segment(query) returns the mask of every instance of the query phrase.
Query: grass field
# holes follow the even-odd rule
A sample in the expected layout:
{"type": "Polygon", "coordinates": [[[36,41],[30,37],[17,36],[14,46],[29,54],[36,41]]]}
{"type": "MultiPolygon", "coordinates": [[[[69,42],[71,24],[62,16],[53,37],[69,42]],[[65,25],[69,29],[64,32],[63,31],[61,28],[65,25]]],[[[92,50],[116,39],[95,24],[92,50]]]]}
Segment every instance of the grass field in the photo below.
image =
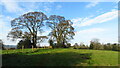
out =
{"type": "Polygon", "coordinates": [[[61,48],[57,49],[34,49],[34,53],[32,50],[33,49],[24,49],[22,52],[21,49],[15,50],[4,50],[2,51],[2,55],[3,61],[2,59],[3,66],[117,66],[118,64],[118,53],[117,51],[113,51],[97,50],[93,50],[77,49],[72,49],[68,48],[62,49],[64,48],[61,48]]]}

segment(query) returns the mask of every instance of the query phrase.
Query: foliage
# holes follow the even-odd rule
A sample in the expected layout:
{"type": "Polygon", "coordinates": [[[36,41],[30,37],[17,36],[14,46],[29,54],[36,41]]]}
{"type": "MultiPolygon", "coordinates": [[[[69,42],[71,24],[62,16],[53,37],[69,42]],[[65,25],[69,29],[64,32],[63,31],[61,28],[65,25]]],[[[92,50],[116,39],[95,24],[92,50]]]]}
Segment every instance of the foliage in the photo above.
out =
{"type": "Polygon", "coordinates": [[[83,43],[81,42],[79,46],[78,43],[76,43],[72,46],[74,46],[74,49],[89,49],[89,47],[83,43]]]}
{"type": "Polygon", "coordinates": [[[0,38],[0,49],[4,49],[3,50],[5,49],[4,46],[3,42],[0,38]]]}
{"type": "Polygon", "coordinates": [[[113,44],[109,43],[105,44],[101,44],[98,40],[99,39],[94,39],[90,42],[90,46],[89,49],[102,50],[108,50],[119,51],[120,50],[120,46],[119,45],[115,43],[113,44]]]}
{"type": "Polygon", "coordinates": [[[74,38],[72,37],[75,35],[74,32],[74,28],[72,26],[72,22],[70,20],[66,20],[63,16],[52,15],[49,17],[49,21],[47,23],[48,27],[49,27],[53,30],[49,33],[49,37],[50,35],[52,39],[58,43],[56,45],[60,47],[67,47],[64,45],[67,45],[68,41],[74,38]]]}
{"type": "Polygon", "coordinates": [[[72,46],[74,46],[74,49],[79,49],[79,45],[76,43],[72,46]]]}
{"type": "Polygon", "coordinates": [[[18,38],[22,38],[22,37],[25,31],[26,32],[30,34],[30,39],[32,42],[34,47],[36,47],[37,39],[38,32],[42,32],[42,31],[41,27],[45,25],[43,24],[46,19],[47,21],[47,17],[44,13],[40,12],[30,12],[28,13],[27,13],[23,15],[22,15],[19,17],[12,20],[11,23],[12,30],[11,31],[8,35],[9,38],[18,39],[18,38]]]}
{"type": "Polygon", "coordinates": [[[17,49],[22,49],[22,46],[24,46],[24,48],[31,48],[32,46],[31,41],[29,39],[26,39],[24,40],[19,41],[18,45],[17,43],[17,49]]]}
{"type": "Polygon", "coordinates": [[[89,49],[89,47],[83,43],[81,41],[80,46],[79,50],[80,49],[89,49]]]}
{"type": "Polygon", "coordinates": [[[93,39],[92,41],[91,39],[90,45],[90,49],[101,50],[103,49],[103,45],[102,47],[101,43],[99,43],[99,39],[93,39]]]}
{"type": "Polygon", "coordinates": [[[120,48],[119,44],[114,43],[114,44],[107,43],[107,44],[102,45],[104,46],[104,50],[108,50],[119,51],[120,49],[120,48]]]}
{"type": "Polygon", "coordinates": [[[71,43],[67,43],[65,47],[67,48],[71,47],[71,43]]]}
{"type": "Polygon", "coordinates": [[[52,46],[52,48],[54,48],[54,44],[53,40],[49,39],[51,40],[48,41],[50,46],[52,46]]]}

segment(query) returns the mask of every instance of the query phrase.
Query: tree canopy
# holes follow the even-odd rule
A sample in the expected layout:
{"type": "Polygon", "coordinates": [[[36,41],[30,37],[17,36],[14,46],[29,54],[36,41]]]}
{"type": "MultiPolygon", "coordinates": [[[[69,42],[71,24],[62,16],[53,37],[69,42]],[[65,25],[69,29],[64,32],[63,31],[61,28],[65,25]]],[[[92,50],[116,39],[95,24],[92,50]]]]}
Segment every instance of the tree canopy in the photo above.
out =
{"type": "Polygon", "coordinates": [[[47,19],[50,21],[47,22],[49,27],[53,30],[49,33],[49,37],[50,35],[52,39],[56,41],[58,45],[61,45],[61,47],[65,47],[65,43],[66,45],[70,39],[73,39],[74,34],[75,36],[74,32],[74,28],[72,26],[72,22],[70,20],[66,20],[63,16],[52,15],[47,19]]]}
{"type": "Polygon", "coordinates": [[[42,33],[43,31],[42,27],[46,25],[44,24],[47,23],[47,26],[51,28],[51,31],[48,36],[50,36],[52,40],[57,42],[57,46],[58,45],[61,47],[65,47],[65,45],[67,45],[69,41],[69,40],[73,39],[74,34],[75,36],[74,29],[72,26],[72,22],[70,20],[66,20],[65,17],[56,15],[51,15],[48,19],[47,17],[44,13],[40,12],[29,12],[27,13],[22,15],[17,18],[13,19],[11,22],[11,26],[12,28],[10,32],[9,32],[7,37],[12,39],[13,41],[19,38],[25,40],[30,40],[32,45],[35,47],[36,47],[37,42],[41,42],[46,39],[48,39],[48,37],[46,36],[38,36],[38,33],[42,33]]]}
{"type": "Polygon", "coordinates": [[[27,13],[23,15],[22,15],[19,17],[12,20],[11,23],[12,30],[11,31],[8,35],[9,38],[18,39],[19,38],[23,38],[24,35],[24,38],[26,34],[24,33],[28,33],[27,36],[29,33],[29,38],[32,39],[33,46],[36,47],[37,40],[37,36],[38,32],[42,32],[42,26],[44,26],[44,24],[42,24],[46,21],[44,20],[47,20],[47,17],[44,13],[40,12],[30,12],[28,13],[27,13]]]}

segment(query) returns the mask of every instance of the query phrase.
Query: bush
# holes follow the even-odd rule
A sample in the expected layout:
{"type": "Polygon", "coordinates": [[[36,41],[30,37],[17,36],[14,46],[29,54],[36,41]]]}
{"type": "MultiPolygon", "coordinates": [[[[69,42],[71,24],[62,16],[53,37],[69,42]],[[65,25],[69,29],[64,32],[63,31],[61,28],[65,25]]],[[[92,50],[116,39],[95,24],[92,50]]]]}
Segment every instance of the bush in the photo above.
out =
{"type": "Polygon", "coordinates": [[[74,46],[74,49],[79,49],[79,45],[76,43],[72,46],[74,46]]]}
{"type": "Polygon", "coordinates": [[[49,41],[49,45],[53,47],[51,48],[54,48],[54,44],[53,40],[50,39],[49,41]]]}
{"type": "Polygon", "coordinates": [[[32,45],[30,40],[26,39],[24,40],[19,41],[19,43],[17,45],[17,49],[21,49],[23,45],[25,49],[26,48],[32,48],[32,45]]]}
{"type": "Polygon", "coordinates": [[[71,43],[67,43],[66,45],[66,49],[67,48],[71,47],[71,43]]]}
{"type": "Polygon", "coordinates": [[[104,49],[103,45],[100,43],[99,43],[98,39],[93,39],[90,43],[90,48],[88,49],[100,50],[104,49]]]}
{"type": "Polygon", "coordinates": [[[81,42],[79,48],[80,49],[89,49],[88,45],[87,47],[83,42],[81,42]]]}
{"type": "Polygon", "coordinates": [[[115,51],[119,51],[119,45],[115,43],[116,44],[112,44],[112,50],[115,51]]]}

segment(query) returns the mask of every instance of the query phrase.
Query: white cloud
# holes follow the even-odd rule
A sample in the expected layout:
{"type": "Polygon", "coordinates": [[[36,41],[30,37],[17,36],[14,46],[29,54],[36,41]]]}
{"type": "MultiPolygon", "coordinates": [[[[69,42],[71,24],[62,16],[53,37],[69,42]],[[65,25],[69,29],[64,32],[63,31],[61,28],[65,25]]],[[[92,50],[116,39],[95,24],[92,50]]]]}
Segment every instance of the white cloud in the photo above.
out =
{"type": "Polygon", "coordinates": [[[48,13],[52,10],[51,8],[53,3],[55,2],[52,2],[53,0],[49,2],[39,2],[39,5],[38,2],[32,1],[34,2],[28,2],[30,1],[26,2],[23,2],[23,3],[15,1],[16,0],[2,0],[0,4],[7,10],[7,12],[15,13],[19,13],[19,15],[20,15],[29,11],[41,11],[42,10],[48,13]],[[37,4],[37,5],[36,6],[36,4],[37,4]]]}
{"type": "Polygon", "coordinates": [[[2,0],[1,2],[2,6],[3,4],[4,6],[8,12],[14,12],[23,11],[23,10],[18,4],[18,2],[11,2],[15,0],[3,0],[5,1],[2,0]]]}
{"type": "Polygon", "coordinates": [[[118,13],[117,15],[117,11],[113,11],[111,12],[105,13],[99,16],[95,17],[95,18],[82,23],[81,22],[81,26],[86,26],[94,24],[101,23],[111,20],[117,17],[118,13]]]}
{"type": "Polygon", "coordinates": [[[91,15],[90,17],[82,18],[76,18],[71,20],[73,23],[74,28],[75,27],[80,25],[81,23],[86,21],[90,19],[88,18],[91,18],[91,15]]]}
{"type": "Polygon", "coordinates": [[[92,2],[87,5],[86,4],[86,8],[90,8],[95,6],[99,3],[95,1],[96,2],[92,2]]]}
{"type": "Polygon", "coordinates": [[[88,18],[83,21],[81,21],[81,18],[73,19],[72,19],[74,27],[75,26],[80,27],[85,26],[89,26],[94,24],[103,23],[113,19],[117,18],[118,14],[118,11],[117,10],[113,10],[110,12],[108,12],[98,16],[92,19],[88,18]]]}
{"type": "Polygon", "coordinates": [[[83,42],[87,45],[89,45],[90,41],[94,38],[96,38],[100,39],[100,42],[103,43],[117,43],[118,41],[117,37],[118,37],[117,33],[118,35],[117,30],[110,28],[112,29],[106,28],[89,28],[91,29],[87,29],[79,31],[75,33],[74,40],[71,41],[72,45],[75,43],[76,43],[80,44],[78,43],[83,42]]]}
{"type": "Polygon", "coordinates": [[[52,9],[47,6],[44,6],[44,11],[48,12],[48,14],[51,10],[52,9]]]}
{"type": "Polygon", "coordinates": [[[13,42],[7,39],[7,35],[8,33],[11,29],[10,22],[13,18],[8,16],[0,15],[0,39],[2,39],[5,45],[15,45],[19,42],[17,41],[15,41],[13,42]]]}
{"type": "Polygon", "coordinates": [[[62,6],[61,5],[57,5],[56,8],[58,10],[62,8],[62,6]]]}
{"type": "Polygon", "coordinates": [[[91,29],[86,29],[79,31],[76,32],[74,37],[74,41],[73,39],[72,44],[77,43],[83,42],[88,45],[91,39],[96,38],[101,39],[100,36],[101,35],[105,34],[103,33],[109,30],[105,29],[106,28],[89,28],[91,29]]]}
{"type": "Polygon", "coordinates": [[[106,30],[102,28],[90,28],[92,29],[88,29],[76,32],[76,34],[82,33],[86,34],[87,33],[91,33],[102,32],[106,30]]]}

